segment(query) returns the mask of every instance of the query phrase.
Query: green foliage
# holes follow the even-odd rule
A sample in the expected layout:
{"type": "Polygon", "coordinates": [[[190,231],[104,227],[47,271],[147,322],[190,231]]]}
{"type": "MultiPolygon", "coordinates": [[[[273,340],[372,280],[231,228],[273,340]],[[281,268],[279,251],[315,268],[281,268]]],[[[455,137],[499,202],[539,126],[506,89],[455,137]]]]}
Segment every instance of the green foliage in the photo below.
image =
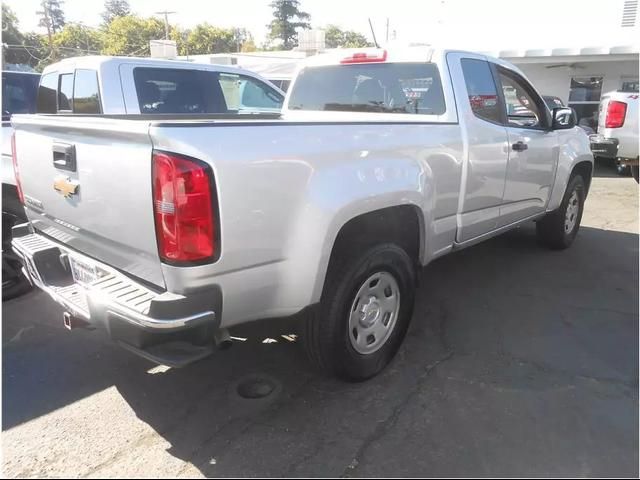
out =
{"type": "Polygon", "coordinates": [[[105,25],[110,24],[115,18],[130,15],[130,6],[128,0],[106,0],[104,4],[105,11],[101,14],[105,25]]]}
{"type": "Polygon", "coordinates": [[[99,54],[102,49],[103,43],[102,34],[98,30],[77,24],[67,24],[62,30],[53,36],[53,45],[55,50],[60,50],[62,58],[72,56],[76,56],[84,54],[99,54]]]}
{"type": "Polygon", "coordinates": [[[156,18],[142,18],[137,16],[129,15],[127,16],[117,17],[106,27],[103,38],[103,46],[102,53],[106,55],[129,55],[146,56],[150,55],[149,41],[156,39],[163,39],[165,35],[164,27],[164,23],[156,18]]]}
{"type": "Polygon", "coordinates": [[[328,25],[325,29],[325,43],[327,48],[353,48],[370,47],[374,46],[373,43],[369,42],[365,36],[355,31],[343,30],[335,25],[328,25]]]}
{"type": "Polygon", "coordinates": [[[251,38],[242,43],[241,52],[248,53],[257,51],[257,47],[253,39],[254,38],[251,38]]]}
{"type": "Polygon", "coordinates": [[[181,35],[182,41],[179,45],[179,53],[184,55],[188,53],[190,55],[215,53],[234,52],[238,50],[237,33],[232,29],[228,29],[215,27],[207,23],[201,23],[191,30],[187,32],[186,37],[181,35]]]}
{"type": "Polygon", "coordinates": [[[2,4],[2,38],[3,44],[2,67],[4,68],[6,64],[25,64],[35,68],[40,64],[40,59],[46,56],[48,51],[43,44],[42,36],[35,33],[22,33],[19,29],[19,23],[13,11],[6,4],[2,4]]]}
{"type": "Polygon", "coordinates": [[[273,10],[274,19],[267,26],[269,29],[268,37],[271,42],[277,41],[283,49],[289,50],[297,45],[297,28],[309,29],[310,25],[309,20],[311,15],[300,10],[300,4],[299,0],[273,0],[270,5],[273,10]]]}
{"type": "Polygon", "coordinates": [[[36,13],[42,16],[38,25],[53,33],[60,31],[65,26],[65,17],[61,5],[65,1],[61,0],[42,0],[41,4],[42,10],[36,13]]]}

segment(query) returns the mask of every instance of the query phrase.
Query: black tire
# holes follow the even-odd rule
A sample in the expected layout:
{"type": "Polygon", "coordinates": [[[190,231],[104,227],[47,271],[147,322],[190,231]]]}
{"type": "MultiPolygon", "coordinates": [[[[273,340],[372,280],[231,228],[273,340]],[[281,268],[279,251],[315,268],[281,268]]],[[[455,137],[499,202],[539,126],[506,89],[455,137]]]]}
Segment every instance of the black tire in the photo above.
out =
{"type": "Polygon", "coordinates": [[[631,167],[631,173],[633,177],[637,183],[640,183],[639,177],[640,177],[639,171],[640,167],[637,165],[631,167]]]}
{"type": "Polygon", "coordinates": [[[630,175],[630,170],[629,166],[620,164],[621,163],[616,163],[616,169],[617,173],[619,176],[623,176],[625,177],[630,175]]]}
{"type": "Polygon", "coordinates": [[[11,228],[16,224],[26,222],[26,216],[24,209],[17,196],[17,192],[13,186],[3,184],[2,193],[3,194],[2,201],[2,300],[8,300],[19,296],[31,290],[32,286],[22,273],[22,265],[20,260],[11,248],[11,228]]]}
{"type": "Polygon", "coordinates": [[[320,305],[305,318],[301,335],[306,352],[313,364],[325,372],[348,381],[363,381],[376,375],[390,362],[397,352],[403,340],[410,322],[414,305],[416,282],[416,272],[414,263],[403,249],[394,244],[381,244],[365,251],[344,262],[333,262],[329,269],[320,305]],[[391,274],[399,288],[400,305],[395,323],[387,338],[375,352],[364,354],[358,353],[354,348],[349,337],[349,321],[350,311],[358,291],[369,277],[379,272],[391,274]]]}
{"type": "Polygon", "coordinates": [[[539,242],[545,246],[552,249],[566,249],[572,244],[578,232],[584,208],[584,204],[586,197],[586,191],[584,179],[580,175],[574,174],[570,179],[561,204],[557,210],[549,213],[536,223],[536,231],[539,242]],[[578,210],[575,216],[575,222],[569,232],[565,227],[566,215],[570,200],[575,192],[577,196],[577,204],[578,210]]]}

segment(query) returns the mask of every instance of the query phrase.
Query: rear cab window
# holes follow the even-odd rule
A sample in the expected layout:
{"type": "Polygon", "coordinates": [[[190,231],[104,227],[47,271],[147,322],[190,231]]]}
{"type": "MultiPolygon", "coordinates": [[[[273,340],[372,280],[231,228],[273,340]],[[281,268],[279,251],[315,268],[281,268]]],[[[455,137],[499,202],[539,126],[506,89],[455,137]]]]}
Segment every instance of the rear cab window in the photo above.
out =
{"type": "Polygon", "coordinates": [[[215,73],[200,70],[182,69],[135,67],[133,73],[140,111],[144,114],[160,114],[164,113],[183,114],[216,113],[227,113],[227,107],[215,73]]]}
{"type": "Polygon", "coordinates": [[[428,115],[443,115],[446,109],[441,80],[437,66],[432,63],[408,63],[377,63],[321,66],[304,68],[299,74],[293,85],[288,105],[289,110],[367,112],[428,115]]]}

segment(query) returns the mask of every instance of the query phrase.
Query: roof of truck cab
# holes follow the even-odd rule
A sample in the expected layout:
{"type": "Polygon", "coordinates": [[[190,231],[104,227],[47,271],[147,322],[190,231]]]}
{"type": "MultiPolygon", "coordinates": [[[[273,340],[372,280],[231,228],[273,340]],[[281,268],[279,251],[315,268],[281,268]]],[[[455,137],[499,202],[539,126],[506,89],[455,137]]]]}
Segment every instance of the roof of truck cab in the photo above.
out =
{"type": "Polygon", "coordinates": [[[43,71],[43,74],[69,68],[92,69],[97,70],[109,66],[128,64],[144,65],[151,67],[178,68],[186,68],[234,73],[242,73],[261,78],[258,74],[235,66],[212,64],[197,63],[185,61],[179,61],[137,57],[105,56],[84,56],[68,58],[47,66],[43,71]]]}
{"type": "Polygon", "coordinates": [[[475,52],[463,50],[438,48],[430,45],[412,45],[414,46],[392,47],[387,48],[383,47],[353,48],[335,49],[329,52],[319,54],[308,58],[303,61],[300,66],[301,68],[310,67],[335,65],[340,64],[342,60],[351,56],[356,53],[366,53],[372,55],[382,55],[382,51],[386,52],[384,62],[433,62],[440,58],[444,59],[448,53],[453,53],[472,56],[479,56],[493,63],[500,65],[517,72],[524,76],[523,72],[517,67],[511,63],[500,58],[492,57],[481,52],[475,52]]]}

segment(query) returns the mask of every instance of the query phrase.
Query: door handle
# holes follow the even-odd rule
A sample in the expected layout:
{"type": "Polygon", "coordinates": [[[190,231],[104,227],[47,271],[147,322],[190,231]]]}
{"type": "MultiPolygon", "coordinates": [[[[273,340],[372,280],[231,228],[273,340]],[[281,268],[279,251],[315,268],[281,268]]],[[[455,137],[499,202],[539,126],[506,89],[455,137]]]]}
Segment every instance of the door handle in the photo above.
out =
{"type": "Polygon", "coordinates": [[[55,168],[68,171],[75,172],[77,167],[76,162],[76,158],[75,145],[62,143],[53,143],[53,164],[55,168]]]}
{"type": "Polygon", "coordinates": [[[517,143],[512,144],[512,150],[517,151],[523,151],[528,149],[528,144],[525,143],[521,141],[515,142],[517,143]]]}

